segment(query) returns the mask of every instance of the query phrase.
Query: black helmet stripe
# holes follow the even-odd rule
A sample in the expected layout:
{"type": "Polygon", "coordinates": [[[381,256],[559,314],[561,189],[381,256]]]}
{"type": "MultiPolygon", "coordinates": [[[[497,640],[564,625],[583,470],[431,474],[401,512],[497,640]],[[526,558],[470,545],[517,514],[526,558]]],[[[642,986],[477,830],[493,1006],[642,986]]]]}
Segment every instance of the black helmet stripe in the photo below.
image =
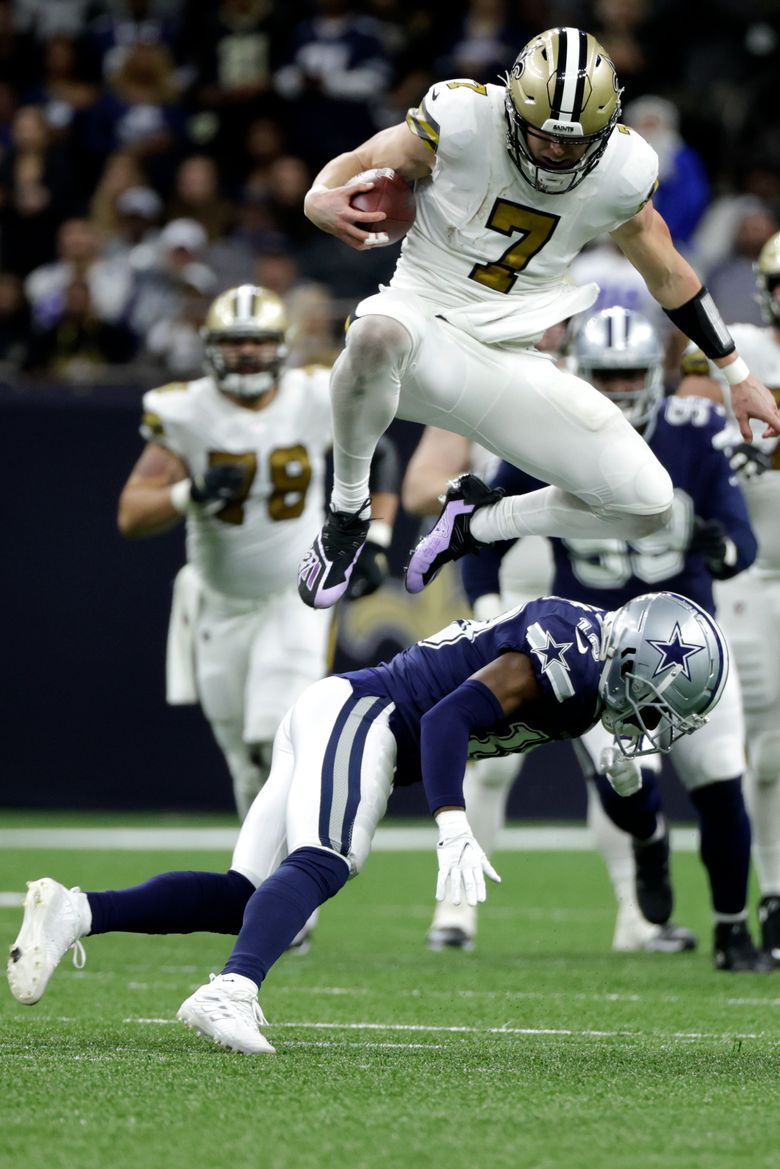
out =
{"type": "Polygon", "coordinates": [[[573,28],[559,28],[558,33],[558,58],[556,64],[556,81],[551,106],[551,115],[553,119],[561,121],[580,121],[585,91],[585,73],[587,61],[587,35],[581,30],[573,28]]]}

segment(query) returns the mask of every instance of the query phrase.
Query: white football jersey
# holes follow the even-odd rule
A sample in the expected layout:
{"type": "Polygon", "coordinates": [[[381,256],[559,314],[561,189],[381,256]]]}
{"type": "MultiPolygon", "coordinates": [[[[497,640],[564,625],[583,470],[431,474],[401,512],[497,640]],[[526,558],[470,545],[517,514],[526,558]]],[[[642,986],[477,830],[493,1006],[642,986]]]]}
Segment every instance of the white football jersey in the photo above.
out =
{"type": "MultiPolygon", "coordinates": [[[[752,525],[759,543],[759,549],[755,566],[757,570],[776,574],[780,573],[780,439],[766,440],[760,437],[765,427],[760,421],[752,420],[751,424],[756,442],[764,452],[773,454],[773,469],[754,479],[741,484],[748,508],[752,525]]],[[[777,330],[771,326],[759,326],[749,323],[737,323],[729,327],[739,354],[746,362],[751,372],[773,391],[776,399],[780,401],[780,341],[777,330]]],[[[718,366],[709,362],[710,375],[724,385],[724,397],[728,402],[728,386],[718,366]]],[[[705,357],[691,344],[685,352],[703,367],[705,357]]]]}
{"type": "MultiPolygon", "coordinates": [[[[416,182],[417,219],[405,239],[390,288],[409,292],[441,310],[482,306],[478,318],[507,318],[506,338],[494,328],[485,339],[499,344],[523,333],[538,332],[593,303],[599,290],[595,284],[581,289],[566,280],[568,267],[589,240],[613,230],[634,216],[649,199],[656,184],[658,165],[656,153],[635,131],[617,125],[597,166],[573,191],[556,194],[539,193],[528,184],[506,150],[505,87],[455,79],[433,84],[418,107],[408,112],[407,125],[437,156],[431,177],[416,182]],[[523,327],[530,318],[534,328],[523,327]]],[[[453,324],[460,323],[449,311],[446,318],[453,324]]]]}
{"type": "Polygon", "coordinates": [[[208,587],[230,596],[255,600],[288,588],[296,575],[298,563],[322,521],[325,455],[332,442],[328,369],[318,368],[283,371],[276,396],[268,406],[256,411],[237,405],[219,391],[210,377],[151,390],[144,395],[143,437],[166,447],[182,459],[191,475],[203,475],[211,465],[228,462],[244,468],[246,475],[245,496],[210,515],[197,510],[187,513],[187,555],[208,587]]]}

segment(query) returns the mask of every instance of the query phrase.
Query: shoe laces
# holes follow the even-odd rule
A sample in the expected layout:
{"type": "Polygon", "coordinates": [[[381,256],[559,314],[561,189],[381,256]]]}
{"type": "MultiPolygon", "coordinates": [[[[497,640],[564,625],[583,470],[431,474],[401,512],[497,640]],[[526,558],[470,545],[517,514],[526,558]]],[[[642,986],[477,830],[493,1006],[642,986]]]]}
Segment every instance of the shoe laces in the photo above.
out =
{"type": "MultiPolygon", "coordinates": [[[[249,991],[245,991],[237,986],[233,986],[232,993],[228,996],[233,1004],[240,1010],[250,1008],[253,1020],[260,1026],[267,1025],[268,1021],[261,1008],[256,995],[249,991]]],[[[208,976],[210,984],[223,976],[212,973],[208,976]]]]}
{"type": "Polygon", "coordinates": [[[72,962],[75,969],[80,970],[84,968],[86,961],[86,951],[79,938],[70,947],[72,954],[72,962]]]}

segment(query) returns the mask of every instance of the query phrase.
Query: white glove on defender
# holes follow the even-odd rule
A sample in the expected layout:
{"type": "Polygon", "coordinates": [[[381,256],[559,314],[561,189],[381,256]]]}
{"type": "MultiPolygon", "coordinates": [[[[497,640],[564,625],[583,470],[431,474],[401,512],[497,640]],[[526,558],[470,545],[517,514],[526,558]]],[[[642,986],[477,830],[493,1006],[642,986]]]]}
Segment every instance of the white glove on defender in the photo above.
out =
{"type": "Polygon", "coordinates": [[[639,791],[642,785],[642,777],[641,770],[636,761],[623,755],[617,747],[610,746],[603,748],[600,759],[600,771],[605,774],[610,784],[617,794],[621,796],[629,796],[639,791]]]}
{"type": "Polygon", "coordinates": [[[454,905],[460,905],[464,894],[467,905],[474,906],[486,900],[485,875],[499,884],[502,879],[493,868],[473,834],[464,811],[448,810],[437,814],[436,819],[439,830],[437,849],[439,869],[436,892],[436,901],[442,901],[446,898],[448,881],[451,900],[454,905]]]}

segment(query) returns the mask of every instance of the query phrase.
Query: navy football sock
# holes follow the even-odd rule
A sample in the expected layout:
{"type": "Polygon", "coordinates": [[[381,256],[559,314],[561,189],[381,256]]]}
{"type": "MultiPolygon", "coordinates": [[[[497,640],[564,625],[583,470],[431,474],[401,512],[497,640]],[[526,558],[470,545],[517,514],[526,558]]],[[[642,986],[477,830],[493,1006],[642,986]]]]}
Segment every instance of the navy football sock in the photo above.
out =
{"type": "Polygon", "coordinates": [[[658,826],[658,818],[661,812],[661,799],[654,772],[642,768],[642,786],[639,791],[629,796],[621,796],[613,789],[605,775],[597,772],[593,777],[604,810],[615,825],[639,840],[648,840],[655,832],[658,826]]]}
{"type": "Polygon", "coordinates": [[[287,857],[273,874],[265,880],[249,899],[244,916],[244,922],[230,958],[221,973],[241,974],[260,985],[271,967],[286,949],[316,908],[338,892],[348,880],[349,870],[343,858],[321,849],[308,847],[298,849],[287,857]]]}
{"type": "Polygon", "coordinates": [[[700,856],[708,874],[714,912],[726,915],[740,914],[746,908],[751,844],[751,829],[743,798],[740,778],[731,780],[715,782],[689,792],[689,796],[698,813],[700,829],[700,856]]]}
{"type": "Polygon", "coordinates": [[[239,934],[245,907],[255,889],[251,881],[238,872],[231,870],[226,873],[187,871],[165,873],[152,878],[140,885],[123,890],[87,893],[92,915],[91,935],[118,931],[155,934],[186,933],[201,931],[230,934],[239,934]]]}

